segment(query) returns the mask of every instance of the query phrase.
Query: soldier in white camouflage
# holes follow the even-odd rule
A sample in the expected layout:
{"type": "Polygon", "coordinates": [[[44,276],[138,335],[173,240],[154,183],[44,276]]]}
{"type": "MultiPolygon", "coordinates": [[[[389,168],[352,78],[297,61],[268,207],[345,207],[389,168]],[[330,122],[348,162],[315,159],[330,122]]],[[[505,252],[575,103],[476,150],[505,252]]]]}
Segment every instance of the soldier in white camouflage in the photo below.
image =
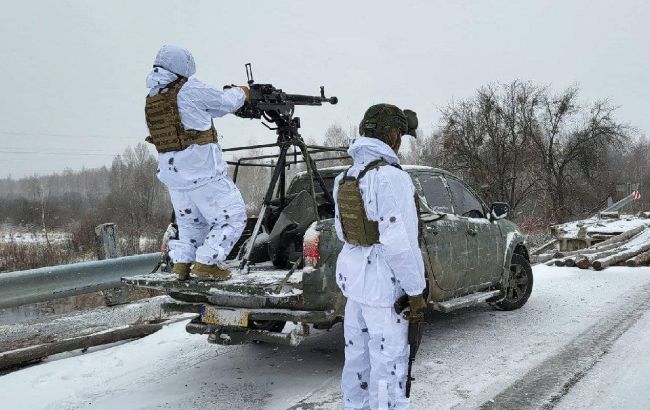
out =
{"type": "Polygon", "coordinates": [[[337,261],[336,280],[347,300],[344,317],[345,361],[342,377],[342,387],[345,409],[406,409],[409,403],[405,395],[409,348],[407,334],[409,320],[421,320],[426,304],[422,295],[425,287],[424,266],[418,243],[418,215],[414,198],[415,189],[409,175],[400,168],[397,154],[403,134],[415,135],[417,117],[413,111],[400,109],[391,104],[377,104],[368,109],[359,127],[360,135],[347,151],[353,159],[353,165],[336,179],[334,186],[336,209],[335,225],[338,237],[345,242],[337,261]],[[409,296],[410,310],[408,320],[395,312],[393,305],[405,292],[409,296]]]}
{"type": "Polygon", "coordinates": [[[157,53],[153,68],[146,81],[150,91],[146,99],[145,115],[150,135],[146,140],[155,146],[159,154],[158,178],[166,185],[169,191],[178,227],[178,238],[169,241],[169,252],[174,265],[173,270],[181,280],[189,279],[190,273],[202,279],[226,280],[230,275],[229,271],[221,265],[243,232],[246,221],[245,204],[239,191],[228,175],[212,119],[234,112],[242,106],[248,97],[248,87],[233,87],[223,90],[205,84],[195,78],[195,64],[191,53],[183,48],[165,44],[157,53]]]}

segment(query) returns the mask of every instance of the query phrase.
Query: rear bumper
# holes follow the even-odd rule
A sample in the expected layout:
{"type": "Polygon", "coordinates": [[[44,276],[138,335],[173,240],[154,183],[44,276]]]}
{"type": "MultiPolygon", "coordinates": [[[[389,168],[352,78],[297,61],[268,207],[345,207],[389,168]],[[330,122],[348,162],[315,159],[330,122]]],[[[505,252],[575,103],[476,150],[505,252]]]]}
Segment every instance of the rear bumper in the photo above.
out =
{"type": "MultiPolygon", "coordinates": [[[[217,325],[203,322],[201,315],[197,316],[186,325],[186,332],[193,334],[203,334],[208,335],[208,341],[212,343],[227,345],[242,344],[254,341],[296,346],[309,335],[310,325],[316,328],[329,328],[339,319],[334,311],[301,311],[281,309],[247,309],[243,308],[235,310],[247,313],[249,323],[275,321],[289,323],[281,332],[256,329],[250,327],[217,325]]],[[[195,311],[201,310],[202,305],[195,304],[191,307],[195,311]]],[[[186,311],[189,306],[185,306],[186,311]]]]}
{"type": "MultiPolygon", "coordinates": [[[[253,309],[273,308],[292,309],[311,309],[305,306],[301,284],[302,272],[296,272],[290,277],[285,277],[288,272],[282,271],[258,268],[261,270],[251,272],[250,274],[234,273],[232,278],[221,282],[205,280],[194,278],[184,281],[179,281],[174,274],[155,273],[122,278],[123,283],[131,285],[159,290],[168,294],[173,298],[182,302],[207,304],[219,306],[229,306],[253,309]]],[[[316,310],[319,306],[313,306],[316,310]]]]}
{"type": "Polygon", "coordinates": [[[172,298],[183,302],[196,303],[205,303],[218,306],[224,306],[253,309],[276,308],[287,308],[300,307],[303,305],[301,295],[281,296],[273,296],[229,293],[212,290],[211,294],[201,293],[196,293],[180,292],[176,290],[167,291],[172,298]]]}
{"type": "MultiPolygon", "coordinates": [[[[319,311],[321,310],[313,311],[282,309],[258,309],[254,308],[250,309],[242,306],[234,308],[226,305],[222,307],[232,310],[242,310],[248,313],[249,320],[254,321],[271,321],[269,320],[283,321],[302,322],[314,324],[325,324],[333,321],[338,317],[334,310],[319,311]]],[[[202,303],[179,303],[173,302],[163,304],[163,309],[169,311],[189,313],[195,313],[199,314],[203,305],[202,303]]]]}

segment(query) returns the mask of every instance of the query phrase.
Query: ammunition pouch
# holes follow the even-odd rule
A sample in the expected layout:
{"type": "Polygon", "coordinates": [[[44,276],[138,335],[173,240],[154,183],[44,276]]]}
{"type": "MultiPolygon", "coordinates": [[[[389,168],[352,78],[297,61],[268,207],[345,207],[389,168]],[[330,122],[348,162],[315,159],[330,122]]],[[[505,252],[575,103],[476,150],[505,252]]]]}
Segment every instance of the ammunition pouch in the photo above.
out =
{"type": "Polygon", "coordinates": [[[190,130],[185,130],[181,120],[178,108],[177,97],[178,93],[188,79],[180,76],[179,79],[169,84],[165,91],[153,96],[147,96],[145,108],[145,116],[150,135],[144,140],[153,144],[159,153],[175,151],[180,151],[194,144],[202,145],[217,142],[217,134],[213,124],[210,129],[204,131],[190,130]]]}

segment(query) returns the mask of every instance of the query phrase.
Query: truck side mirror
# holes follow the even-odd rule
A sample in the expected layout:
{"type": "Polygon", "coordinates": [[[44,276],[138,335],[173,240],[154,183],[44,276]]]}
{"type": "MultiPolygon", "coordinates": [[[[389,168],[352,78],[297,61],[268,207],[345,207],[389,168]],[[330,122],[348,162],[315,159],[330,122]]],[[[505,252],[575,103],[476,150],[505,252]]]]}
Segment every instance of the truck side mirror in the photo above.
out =
{"type": "Polygon", "coordinates": [[[510,208],[508,204],[503,202],[496,202],[491,205],[491,211],[490,213],[493,220],[498,220],[503,219],[507,217],[510,210],[510,208]]]}

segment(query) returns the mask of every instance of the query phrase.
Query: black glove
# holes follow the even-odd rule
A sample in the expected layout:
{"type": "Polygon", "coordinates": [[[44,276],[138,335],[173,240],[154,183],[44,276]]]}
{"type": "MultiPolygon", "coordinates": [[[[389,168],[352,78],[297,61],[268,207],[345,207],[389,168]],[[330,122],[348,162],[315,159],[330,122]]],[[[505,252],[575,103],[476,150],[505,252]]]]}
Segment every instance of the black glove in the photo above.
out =
{"type": "Polygon", "coordinates": [[[414,296],[408,296],[409,304],[409,310],[404,313],[404,318],[410,321],[416,322],[424,320],[424,313],[427,307],[425,299],[422,295],[416,295],[414,296]]]}

